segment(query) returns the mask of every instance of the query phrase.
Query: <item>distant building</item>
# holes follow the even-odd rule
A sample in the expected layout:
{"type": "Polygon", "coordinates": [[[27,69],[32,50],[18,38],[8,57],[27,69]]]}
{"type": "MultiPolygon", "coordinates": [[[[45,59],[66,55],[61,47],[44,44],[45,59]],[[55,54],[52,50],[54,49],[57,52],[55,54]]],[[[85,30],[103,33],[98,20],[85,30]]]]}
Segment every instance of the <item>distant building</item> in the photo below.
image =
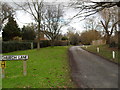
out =
{"type": "Polygon", "coordinates": [[[99,39],[101,40],[96,40],[92,41],[92,45],[105,45],[106,44],[106,40],[105,40],[99,39]]]}
{"type": "Polygon", "coordinates": [[[40,36],[40,40],[48,40],[47,36],[43,33],[41,33],[40,36]]]}

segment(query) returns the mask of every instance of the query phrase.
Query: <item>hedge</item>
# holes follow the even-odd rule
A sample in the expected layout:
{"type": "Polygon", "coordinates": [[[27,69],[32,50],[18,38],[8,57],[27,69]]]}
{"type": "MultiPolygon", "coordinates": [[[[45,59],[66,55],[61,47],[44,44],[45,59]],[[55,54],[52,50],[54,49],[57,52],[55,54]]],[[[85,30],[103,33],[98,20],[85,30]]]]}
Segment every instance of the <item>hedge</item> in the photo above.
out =
{"type": "Polygon", "coordinates": [[[22,42],[12,41],[8,41],[6,42],[2,42],[2,53],[12,52],[15,51],[24,50],[31,49],[31,43],[29,42],[22,42]]]}
{"type": "MultiPolygon", "coordinates": [[[[31,43],[33,43],[33,48],[37,48],[37,42],[33,41],[8,41],[4,42],[3,40],[2,45],[2,53],[13,52],[13,51],[26,50],[31,49],[31,43]]],[[[49,40],[41,40],[40,43],[40,48],[51,46],[51,41],[49,40]]],[[[64,46],[68,45],[68,41],[55,41],[54,47],[55,46],[64,46]]]]}

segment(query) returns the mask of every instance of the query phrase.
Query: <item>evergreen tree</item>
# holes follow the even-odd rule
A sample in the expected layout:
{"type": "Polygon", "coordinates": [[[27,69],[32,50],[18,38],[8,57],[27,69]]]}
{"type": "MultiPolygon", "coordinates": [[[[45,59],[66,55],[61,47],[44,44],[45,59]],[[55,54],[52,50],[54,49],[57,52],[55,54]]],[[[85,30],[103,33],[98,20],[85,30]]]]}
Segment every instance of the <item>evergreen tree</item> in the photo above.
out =
{"type": "Polygon", "coordinates": [[[22,39],[25,40],[34,40],[36,35],[34,30],[33,26],[28,26],[30,25],[26,26],[23,26],[21,36],[22,34],[22,39]]]}
{"type": "Polygon", "coordinates": [[[14,37],[19,36],[20,36],[20,29],[19,29],[16,21],[15,21],[13,16],[11,16],[8,18],[8,22],[3,29],[3,34],[2,32],[3,38],[3,40],[6,41],[12,40],[14,37]]]}

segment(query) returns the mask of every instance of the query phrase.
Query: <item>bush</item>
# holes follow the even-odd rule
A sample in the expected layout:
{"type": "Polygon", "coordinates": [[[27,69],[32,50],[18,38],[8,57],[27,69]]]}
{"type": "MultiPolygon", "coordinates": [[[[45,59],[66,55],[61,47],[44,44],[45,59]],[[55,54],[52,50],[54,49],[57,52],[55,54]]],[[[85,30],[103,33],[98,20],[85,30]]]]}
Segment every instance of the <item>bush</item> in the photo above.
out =
{"type": "MultiPolygon", "coordinates": [[[[51,46],[50,41],[48,40],[41,40],[40,43],[40,48],[51,46]]],[[[37,48],[37,42],[35,41],[33,41],[33,48],[37,48]]]]}
{"type": "MultiPolygon", "coordinates": [[[[33,41],[21,41],[22,42],[18,41],[9,41],[5,42],[2,42],[2,53],[13,52],[13,51],[26,50],[31,49],[31,43],[33,42],[33,48],[37,48],[37,42],[33,41]]],[[[40,43],[40,48],[51,46],[51,44],[50,40],[41,40],[40,43]]],[[[64,46],[68,45],[68,41],[55,41],[55,46],[64,46]]]]}
{"type": "Polygon", "coordinates": [[[111,42],[109,45],[109,47],[117,47],[117,44],[115,42],[111,42]]]}
{"type": "MultiPolygon", "coordinates": [[[[33,48],[37,48],[37,42],[32,41],[20,41],[22,42],[18,41],[8,41],[6,42],[2,42],[2,52],[4,53],[16,51],[22,50],[26,50],[31,49],[31,43],[33,42],[33,48]]],[[[40,46],[41,48],[50,46],[50,41],[48,40],[41,40],[40,42],[40,46]]]]}
{"type": "Polygon", "coordinates": [[[24,50],[31,49],[31,43],[29,42],[24,42],[12,41],[8,41],[6,42],[2,42],[2,51],[3,53],[16,51],[20,50],[24,50]]]}
{"type": "Polygon", "coordinates": [[[68,41],[55,41],[55,44],[53,45],[58,46],[67,46],[68,45],[68,41]]]}
{"type": "Polygon", "coordinates": [[[68,40],[68,38],[64,36],[64,38],[63,36],[61,40],[68,40]]]}
{"type": "Polygon", "coordinates": [[[41,40],[40,42],[40,46],[41,48],[51,46],[50,41],[48,40],[41,40]]]}

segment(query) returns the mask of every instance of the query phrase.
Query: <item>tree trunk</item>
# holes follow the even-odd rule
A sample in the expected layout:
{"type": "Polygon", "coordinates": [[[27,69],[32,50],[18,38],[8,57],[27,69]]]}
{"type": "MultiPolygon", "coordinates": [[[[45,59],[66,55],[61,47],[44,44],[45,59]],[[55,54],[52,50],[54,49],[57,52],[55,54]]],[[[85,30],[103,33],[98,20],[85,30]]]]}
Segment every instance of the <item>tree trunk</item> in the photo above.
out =
{"type": "Polygon", "coordinates": [[[41,10],[39,4],[38,6],[38,10],[37,14],[38,20],[37,19],[38,25],[37,29],[38,27],[38,38],[37,45],[37,49],[40,49],[40,34],[41,30],[40,32],[41,22],[41,10]]]}
{"type": "Polygon", "coordinates": [[[37,49],[40,49],[40,25],[38,23],[38,33],[37,44],[37,49]]]}
{"type": "Polygon", "coordinates": [[[56,40],[51,40],[51,47],[54,47],[55,41],[56,40]]]}
{"type": "Polygon", "coordinates": [[[37,45],[37,49],[40,49],[40,42],[38,40],[37,45]]]}
{"type": "Polygon", "coordinates": [[[40,22],[38,22],[38,36],[37,45],[37,49],[40,49],[40,22]]]}
{"type": "Polygon", "coordinates": [[[109,44],[110,44],[110,37],[112,36],[108,35],[107,35],[106,39],[106,43],[109,44]]]}

